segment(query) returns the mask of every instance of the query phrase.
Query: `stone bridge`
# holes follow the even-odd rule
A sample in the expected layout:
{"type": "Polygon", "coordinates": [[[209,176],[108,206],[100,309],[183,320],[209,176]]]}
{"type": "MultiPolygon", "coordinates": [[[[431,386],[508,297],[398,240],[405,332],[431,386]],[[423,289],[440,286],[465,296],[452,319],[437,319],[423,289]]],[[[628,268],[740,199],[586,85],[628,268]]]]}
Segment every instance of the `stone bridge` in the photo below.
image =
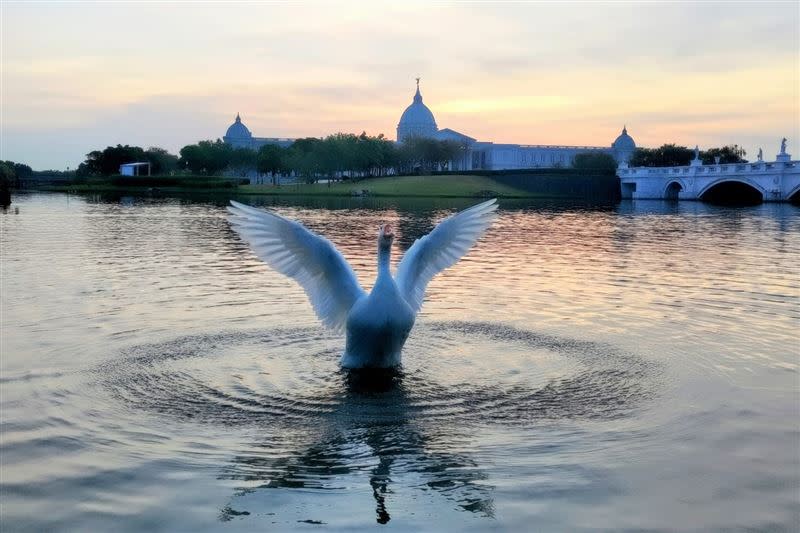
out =
{"type": "Polygon", "coordinates": [[[751,163],[716,164],[704,165],[696,158],[689,166],[675,167],[637,167],[629,168],[622,164],[617,173],[621,183],[622,199],[713,200],[721,195],[755,202],[769,202],[800,201],[800,161],[791,161],[787,154],[782,153],[775,162],[760,161],[751,163]]]}

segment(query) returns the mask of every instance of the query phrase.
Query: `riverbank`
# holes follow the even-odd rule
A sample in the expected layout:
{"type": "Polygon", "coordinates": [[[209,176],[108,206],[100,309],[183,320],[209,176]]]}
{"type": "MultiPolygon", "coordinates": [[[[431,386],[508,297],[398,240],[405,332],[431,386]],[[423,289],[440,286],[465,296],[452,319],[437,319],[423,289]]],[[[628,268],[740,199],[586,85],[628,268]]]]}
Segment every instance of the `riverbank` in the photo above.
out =
{"type": "Polygon", "coordinates": [[[281,185],[239,185],[235,181],[216,178],[200,178],[163,181],[164,185],[157,185],[160,181],[143,179],[140,186],[129,180],[122,182],[118,179],[96,179],[80,184],[64,184],[44,186],[41,190],[78,193],[99,192],[125,192],[140,193],[144,191],[172,194],[205,192],[210,193],[234,193],[239,195],[294,196],[332,196],[339,197],[362,196],[391,197],[466,197],[497,196],[511,198],[534,198],[542,195],[504,184],[483,176],[449,175],[445,176],[408,176],[373,178],[353,181],[308,184],[304,183],[281,185]]]}
{"type": "Polygon", "coordinates": [[[513,180],[506,176],[492,176],[454,174],[427,176],[399,176],[363,179],[358,181],[308,184],[272,185],[241,185],[230,179],[222,178],[143,178],[138,182],[134,179],[106,178],[94,178],[82,183],[42,185],[38,190],[77,193],[112,192],[139,194],[143,192],[157,192],[161,194],[195,193],[199,192],[244,195],[289,196],[327,196],[342,197],[359,196],[392,197],[468,198],[483,197],[524,198],[586,198],[590,195],[585,187],[576,188],[574,184],[587,181],[585,176],[579,177],[555,175],[515,176],[513,180]]]}

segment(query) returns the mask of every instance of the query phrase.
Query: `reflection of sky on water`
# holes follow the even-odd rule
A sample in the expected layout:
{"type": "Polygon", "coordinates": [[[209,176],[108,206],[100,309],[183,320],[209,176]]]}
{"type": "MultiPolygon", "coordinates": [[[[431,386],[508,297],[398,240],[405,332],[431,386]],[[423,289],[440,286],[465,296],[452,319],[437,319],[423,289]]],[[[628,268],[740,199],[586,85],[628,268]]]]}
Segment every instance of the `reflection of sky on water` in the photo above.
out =
{"type": "MultiPolygon", "coordinates": [[[[786,204],[730,209],[695,203],[627,202],[611,208],[502,200],[500,218],[470,255],[430,283],[427,301],[407,345],[402,384],[377,394],[349,388],[335,366],[344,341],[321,331],[302,291],[257,261],[227,226],[221,197],[171,199],[20,195],[2,215],[3,356],[0,360],[3,521],[21,529],[249,531],[275,524],[276,529],[307,528],[319,521],[342,530],[373,528],[378,520],[399,529],[665,530],[790,529],[794,523],[798,480],[797,381],[799,210],[786,204]]],[[[454,200],[245,198],[301,220],[333,241],[355,267],[365,288],[374,281],[376,227],[388,219],[400,229],[394,257],[445,215],[474,201],[454,200]]]]}

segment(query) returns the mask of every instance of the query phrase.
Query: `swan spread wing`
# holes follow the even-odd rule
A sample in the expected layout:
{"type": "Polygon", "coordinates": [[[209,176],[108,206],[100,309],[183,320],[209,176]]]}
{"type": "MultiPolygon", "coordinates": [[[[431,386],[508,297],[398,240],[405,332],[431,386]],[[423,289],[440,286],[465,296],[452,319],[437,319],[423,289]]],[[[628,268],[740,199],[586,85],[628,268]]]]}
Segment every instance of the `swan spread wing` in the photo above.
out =
{"type": "Polygon", "coordinates": [[[351,267],[330,241],[310,231],[299,223],[272,213],[231,201],[229,220],[235,230],[250,246],[257,256],[275,270],[297,281],[305,291],[318,317],[327,327],[339,331],[343,330],[351,307],[364,294],[351,267]]]}
{"type": "Polygon", "coordinates": [[[496,218],[496,199],[492,199],[450,216],[442,221],[427,235],[415,241],[405,254],[398,266],[395,279],[401,294],[414,311],[418,312],[422,305],[427,284],[435,275],[454,264],[469,250],[496,218]]]}

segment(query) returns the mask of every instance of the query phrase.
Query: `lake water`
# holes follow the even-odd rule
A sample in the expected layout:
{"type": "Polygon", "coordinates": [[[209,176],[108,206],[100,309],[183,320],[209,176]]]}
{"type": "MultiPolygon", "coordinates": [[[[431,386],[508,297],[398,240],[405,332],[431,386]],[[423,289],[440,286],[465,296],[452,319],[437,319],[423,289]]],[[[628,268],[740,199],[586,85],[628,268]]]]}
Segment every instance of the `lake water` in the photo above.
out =
{"type": "MultiPolygon", "coordinates": [[[[33,194],[18,196],[0,219],[2,226],[1,507],[3,531],[176,531],[331,530],[572,531],[797,531],[800,527],[800,209],[786,204],[727,209],[696,203],[628,203],[602,208],[501,201],[500,219],[465,259],[430,283],[426,303],[405,349],[403,374],[372,387],[337,370],[343,339],[320,328],[301,289],[258,261],[225,223],[224,199],[110,198],[33,194]]],[[[393,261],[442,217],[474,201],[340,199],[277,203],[273,208],[331,239],[342,251],[368,288],[374,275],[377,225],[390,220],[398,229],[393,261]]],[[[242,199],[272,205],[275,199],[242,199]]]]}

